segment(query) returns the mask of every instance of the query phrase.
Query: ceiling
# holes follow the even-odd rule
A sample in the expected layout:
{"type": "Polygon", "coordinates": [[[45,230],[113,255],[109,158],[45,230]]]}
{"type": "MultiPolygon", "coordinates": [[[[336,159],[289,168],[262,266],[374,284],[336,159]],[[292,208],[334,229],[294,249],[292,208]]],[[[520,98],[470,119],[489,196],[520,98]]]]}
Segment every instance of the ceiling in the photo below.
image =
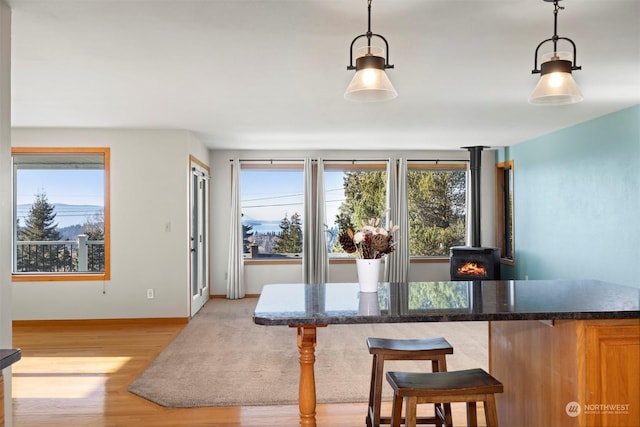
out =
{"type": "Polygon", "coordinates": [[[354,72],[348,70],[350,41],[367,30],[367,0],[6,0],[12,9],[12,126],[17,127],[83,127],[142,129],[187,129],[212,149],[383,149],[388,150],[449,149],[472,145],[507,146],[640,103],[640,0],[567,0],[560,3],[558,34],[572,39],[577,45],[577,61],[584,69],[573,73],[586,98],[581,104],[556,107],[532,106],[526,101],[539,76],[531,74],[536,44],[553,35],[553,4],[540,0],[372,0],[372,31],[388,39],[391,61],[396,68],[387,72],[400,95],[394,100],[380,103],[356,103],[344,100],[343,93],[354,72]]]}

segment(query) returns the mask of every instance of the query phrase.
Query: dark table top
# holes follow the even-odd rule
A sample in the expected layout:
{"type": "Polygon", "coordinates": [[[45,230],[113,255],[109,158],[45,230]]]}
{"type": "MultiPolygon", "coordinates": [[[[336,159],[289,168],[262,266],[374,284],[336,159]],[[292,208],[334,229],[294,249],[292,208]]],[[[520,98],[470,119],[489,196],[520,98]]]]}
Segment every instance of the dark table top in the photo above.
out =
{"type": "Polygon", "coordinates": [[[640,288],[590,280],[541,280],[511,281],[468,281],[434,282],[382,283],[376,293],[360,293],[357,283],[296,284],[276,284],[264,286],[254,313],[254,322],[263,325],[303,325],[459,321],[516,320],[599,319],[640,319],[640,288]]]}
{"type": "Polygon", "coordinates": [[[21,349],[0,349],[0,370],[4,369],[21,359],[21,349]]]}

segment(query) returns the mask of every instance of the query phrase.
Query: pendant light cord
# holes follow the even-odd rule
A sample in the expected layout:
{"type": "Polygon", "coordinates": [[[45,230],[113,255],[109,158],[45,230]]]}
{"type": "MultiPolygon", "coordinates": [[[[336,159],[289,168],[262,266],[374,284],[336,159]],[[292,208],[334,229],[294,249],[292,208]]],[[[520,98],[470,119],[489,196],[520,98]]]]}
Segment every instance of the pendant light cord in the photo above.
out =
{"type": "Polygon", "coordinates": [[[371,25],[371,8],[372,0],[368,0],[368,27],[366,35],[367,39],[368,51],[369,54],[371,54],[371,40],[372,36],[371,25]]]}
{"type": "Polygon", "coordinates": [[[554,56],[556,56],[557,48],[557,43],[559,39],[559,37],[557,33],[558,21],[558,11],[560,10],[564,10],[564,7],[559,6],[558,1],[560,0],[555,0],[557,1],[554,1],[554,35],[553,34],[552,40],[554,48],[554,56]]]}

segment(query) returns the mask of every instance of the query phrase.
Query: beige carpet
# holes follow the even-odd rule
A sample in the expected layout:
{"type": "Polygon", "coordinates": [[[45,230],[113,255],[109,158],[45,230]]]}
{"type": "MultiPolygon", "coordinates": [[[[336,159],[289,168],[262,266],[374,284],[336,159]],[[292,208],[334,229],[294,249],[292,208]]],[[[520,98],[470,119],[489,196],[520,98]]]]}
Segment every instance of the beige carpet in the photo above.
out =
{"type": "MultiPolygon", "coordinates": [[[[131,385],[129,391],[164,406],[171,407],[234,406],[296,404],[298,387],[298,354],[295,329],[284,326],[261,326],[253,323],[252,316],[257,300],[252,298],[234,301],[219,299],[210,300],[185,328],[131,385]]],[[[444,336],[454,347],[454,354],[448,358],[448,370],[478,367],[487,369],[487,322],[443,322],[437,323],[334,325],[318,329],[315,371],[318,403],[367,402],[371,364],[371,359],[366,346],[366,338],[370,336],[393,338],[414,338],[444,336]]],[[[430,362],[392,362],[385,365],[392,369],[409,371],[430,369],[430,362]]],[[[383,396],[389,400],[390,390],[387,385],[383,396]]]]}

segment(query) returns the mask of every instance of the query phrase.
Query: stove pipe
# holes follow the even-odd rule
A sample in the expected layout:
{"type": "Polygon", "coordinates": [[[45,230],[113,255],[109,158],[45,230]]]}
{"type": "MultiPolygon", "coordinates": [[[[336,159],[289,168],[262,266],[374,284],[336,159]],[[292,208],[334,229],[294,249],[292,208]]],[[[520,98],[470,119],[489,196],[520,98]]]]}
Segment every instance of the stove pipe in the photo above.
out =
{"type": "Polygon", "coordinates": [[[471,247],[481,247],[480,207],[481,173],[481,156],[484,146],[474,146],[472,147],[462,147],[469,151],[470,155],[470,166],[471,180],[470,184],[471,188],[471,198],[470,202],[471,206],[471,223],[470,233],[471,237],[471,247]]]}

